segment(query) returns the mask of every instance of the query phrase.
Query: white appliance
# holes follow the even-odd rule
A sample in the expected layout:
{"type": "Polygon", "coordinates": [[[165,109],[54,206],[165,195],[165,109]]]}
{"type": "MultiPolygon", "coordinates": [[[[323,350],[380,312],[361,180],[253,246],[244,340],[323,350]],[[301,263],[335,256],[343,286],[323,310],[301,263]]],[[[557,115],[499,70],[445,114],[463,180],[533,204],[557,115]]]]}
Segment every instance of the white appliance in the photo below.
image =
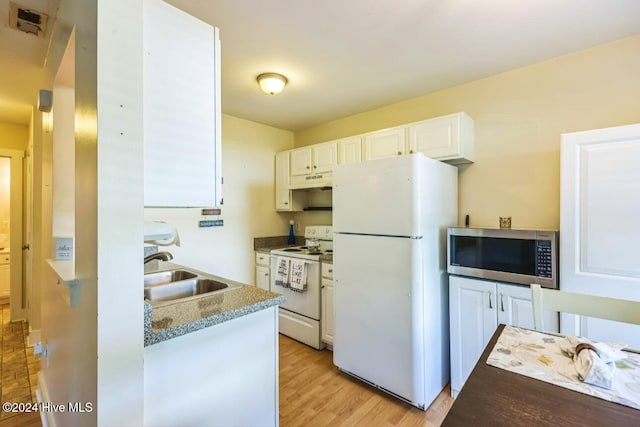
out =
{"type": "Polygon", "coordinates": [[[286,301],[279,307],[279,332],[317,349],[321,349],[326,346],[321,340],[321,280],[320,255],[333,252],[333,231],[331,226],[307,226],[305,230],[305,245],[271,250],[270,291],[285,295],[286,301]],[[279,262],[284,261],[290,264],[292,260],[303,260],[306,268],[306,285],[302,291],[287,284],[279,284],[277,274],[279,262]]]}
{"type": "Polygon", "coordinates": [[[334,254],[333,260],[335,312],[334,363],[339,369],[363,380],[421,409],[427,408],[449,381],[448,289],[446,267],[446,229],[457,222],[457,168],[431,159],[417,153],[408,155],[338,166],[334,170],[333,202],[334,254]]]}
{"type": "MultiPolygon", "coordinates": [[[[564,134],[561,139],[560,214],[560,290],[631,300],[640,301],[640,253],[637,246],[640,241],[640,124],[564,134]]],[[[631,348],[640,349],[640,326],[566,314],[561,314],[561,333],[586,336],[596,340],[617,341],[626,342],[631,348]]]]}

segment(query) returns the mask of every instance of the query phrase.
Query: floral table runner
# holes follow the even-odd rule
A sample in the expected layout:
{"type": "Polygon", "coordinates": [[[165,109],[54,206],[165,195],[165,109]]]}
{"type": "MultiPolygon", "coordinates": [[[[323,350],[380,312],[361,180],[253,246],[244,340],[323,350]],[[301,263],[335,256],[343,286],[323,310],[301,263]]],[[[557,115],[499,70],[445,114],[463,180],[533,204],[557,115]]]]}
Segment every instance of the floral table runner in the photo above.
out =
{"type": "Polygon", "coordinates": [[[558,343],[563,338],[557,336],[511,326],[505,326],[486,363],[492,366],[550,383],[579,392],[628,406],[640,410],[640,354],[625,351],[627,358],[617,362],[611,390],[583,383],[578,377],[572,358],[562,352],[558,343]]]}

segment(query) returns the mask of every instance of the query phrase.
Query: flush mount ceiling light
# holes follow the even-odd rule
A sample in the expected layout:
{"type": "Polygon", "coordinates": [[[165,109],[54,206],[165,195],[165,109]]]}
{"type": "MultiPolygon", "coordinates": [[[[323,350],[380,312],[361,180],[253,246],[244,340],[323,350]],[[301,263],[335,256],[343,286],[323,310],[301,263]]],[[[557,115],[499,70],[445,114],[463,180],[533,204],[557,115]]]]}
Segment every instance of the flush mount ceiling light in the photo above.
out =
{"type": "Polygon", "coordinates": [[[274,73],[263,73],[258,76],[257,80],[262,90],[266,93],[272,95],[280,93],[284,88],[288,81],[286,77],[280,74],[274,73]]]}

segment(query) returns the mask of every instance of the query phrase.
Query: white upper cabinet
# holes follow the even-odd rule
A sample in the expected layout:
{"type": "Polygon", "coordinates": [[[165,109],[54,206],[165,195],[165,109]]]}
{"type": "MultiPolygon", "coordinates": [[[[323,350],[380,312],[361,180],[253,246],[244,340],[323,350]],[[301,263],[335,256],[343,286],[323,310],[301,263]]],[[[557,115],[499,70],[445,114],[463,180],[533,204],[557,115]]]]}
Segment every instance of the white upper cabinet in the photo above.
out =
{"type": "Polygon", "coordinates": [[[317,173],[331,172],[333,167],[337,165],[337,142],[333,141],[296,149],[291,151],[291,176],[316,174],[317,173]]]}
{"type": "Polygon", "coordinates": [[[353,137],[346,138],[338,141],[338,164],[345,164],[361,162],[362,160],[362,140],[361,136],[355,136],[353,137]]]}
{"type": "Polygon", "coordinates": [[[408,152],[420,152],[431,158],[455,164],[472,162],[474,158],[474,124],[472,119],[463,112],[414,123],[408,126],[409,133],[408,152]]]}
{"type": "Polygon", "coordinates": [[[146,207],[210,207],[222,204],[220,170],[220,47],[218,30],[186,13],[159,0],[145,0],[143,28],[144,46],[143,72],[144,84],[144,199],[146,207]]]}
{"type": "Polygon", "coordinates": [[[336,141],[318,144],[312,146],[312,169],[313,173],[318,173],[331,172],[338,163],[337,158],[338,150],[336,141]]]}
{"type": "Polygon", "coordinates": [[[466,114],[461,112],[426,120],[402,125],[396,127],[321,143],[290,150],[286,152],[290,157],[289,169],[290,173],[288,188],[293,190],[332,186],[332,174],[334,166],[419,152],[431,158],[453,164],[471,163],[474,158],[474,121],[466,114]]]}
{"type": "Polygon", "coordinates": [[[299,175],[306,175],[311,173],[312,167],[312,151],[311,147],[306,147],[293,150],[290,153],[290,172],[292,176],[299,175]]]}
{"type": "Polygon", "coordinates": [[[302,211],[306,203],[307,194],[300,192],[293,192],[290,188],[290,151],[276,153],[275,158],[275,207],[277,211],[302,211]]]}
{"type": "Polygon", "coordinates": [[[328,142],[291,150],[290,153],[290,188],[294,189],[324,187],[330,187],[332,184],[332,173],[333,169],[337,164],[337,156],[338,150],[336,141],[328,142]]]}
{"type": "Polygon", "coordinates": [[[364,135],[364,160],[371,160],[401,155],[406,153],[405,147],[406,141],[406,132],[404,127],[399,127],[375,132],[364,135]]]}

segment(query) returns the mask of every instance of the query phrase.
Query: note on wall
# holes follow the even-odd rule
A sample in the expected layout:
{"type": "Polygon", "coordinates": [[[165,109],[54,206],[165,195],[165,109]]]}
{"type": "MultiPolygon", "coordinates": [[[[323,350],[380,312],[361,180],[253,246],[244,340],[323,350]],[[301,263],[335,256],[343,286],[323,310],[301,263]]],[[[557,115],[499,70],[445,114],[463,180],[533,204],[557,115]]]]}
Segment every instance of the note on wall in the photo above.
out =
{"type": "Polygon", "coordinates": [[[73,260],[73,238],[69,237],[54,237],[55,253],[55,260],[73,260]]]}

